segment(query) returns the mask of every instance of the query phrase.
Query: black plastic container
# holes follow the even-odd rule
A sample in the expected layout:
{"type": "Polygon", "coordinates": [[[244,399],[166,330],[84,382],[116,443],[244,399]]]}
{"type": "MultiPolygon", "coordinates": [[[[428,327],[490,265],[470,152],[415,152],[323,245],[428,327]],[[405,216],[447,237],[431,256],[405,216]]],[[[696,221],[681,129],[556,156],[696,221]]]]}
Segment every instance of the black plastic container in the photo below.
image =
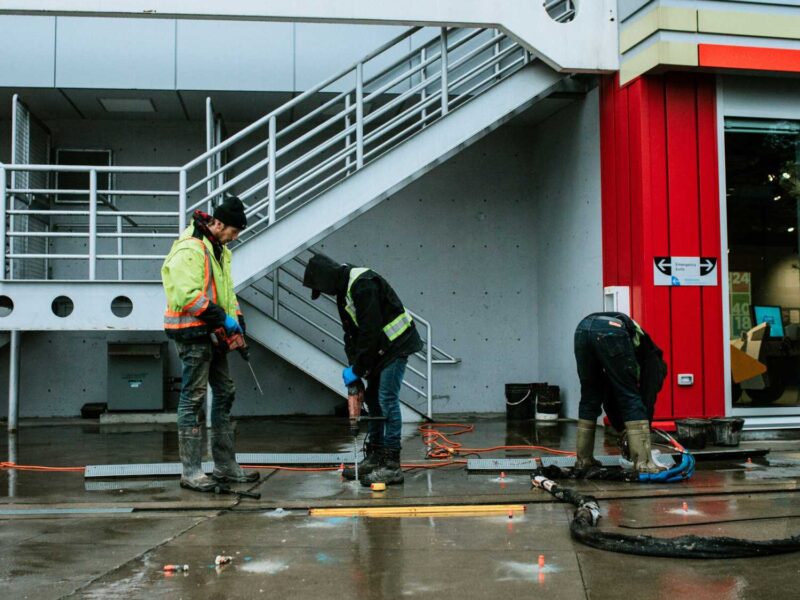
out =
{"type": "Polygon", "coordinates": [[[533,393],[532,384],[528,383],[505,383],[506,411],[508,421],[523,421],[533,419],[533,393]]]}
{"type": "Polygon", "coordinates": [[[546,388],[537,394],[535,409],[535,417],[538,422],[557,422],[561,410],[560,387],[553,385],[547,385],[546,388]]]}
{"type": "Polygon", "coordinates": [[[685,448],[689,449],[700,450],[705,448],[710,436],[711,426],[711,422],[709,419],[689,418],[676,420],[677,436],[678,440],[685,448]]]}
{"type": "Polygon", "coordinates": [[[740,442],[742,429],[744,424],[744,419],[739,417],[729,417],[727,418],[715,418],[711,419],[711,423],[712,427],[714,444],[721,446],[738,446],[740,442]]]}

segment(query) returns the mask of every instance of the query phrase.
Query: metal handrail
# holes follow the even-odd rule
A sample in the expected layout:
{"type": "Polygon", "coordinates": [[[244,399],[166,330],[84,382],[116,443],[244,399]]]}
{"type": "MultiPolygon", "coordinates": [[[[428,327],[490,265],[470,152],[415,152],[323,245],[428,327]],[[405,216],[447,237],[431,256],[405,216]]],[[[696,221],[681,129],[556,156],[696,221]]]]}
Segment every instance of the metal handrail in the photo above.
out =
{"type": "Polygon", "coordinates": [[[382,153],[405,140],[460,105],[528,63],[531,57],[521,46],[503,34],[492,30],[441,29],[439,37],[429,39],[371,75],[364,76],[365,64],[410,37],[419,27],[403,33],[354,64],[261,118],[185,165],[187,173],[209,157],[258,136],[252,145],[212,172],[204,172],[186,188],[191,193],[208,183],[201,197],[191,199],[190,209],[212,202],[226,192],[236,193],[245,202],[247,215],[257,217],[240,239],[240,243],[245,243],[297,208],[359,169],[382,153]],[[320,106],[282,128],[278,127],[277,120],[313,94],[318,94],[337,81],[340,87],[320,106]],[[311,128],[295,136],[287,136],[307,123],[311,128]],[[233,175],[218,186],[213,183],[223,174],[233,175]],[[384,102],[370,111],[367,107],[384,102]],[[403,87],[395,95],[391,91],[403,87]]]}

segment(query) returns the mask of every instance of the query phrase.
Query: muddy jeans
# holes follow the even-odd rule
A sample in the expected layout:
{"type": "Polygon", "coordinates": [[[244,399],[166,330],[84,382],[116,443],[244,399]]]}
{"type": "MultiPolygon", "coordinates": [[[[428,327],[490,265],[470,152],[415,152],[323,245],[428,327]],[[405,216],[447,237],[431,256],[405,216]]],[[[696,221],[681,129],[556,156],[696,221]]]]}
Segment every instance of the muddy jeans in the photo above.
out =
{"type": "Polygon", "coordinates": [[[210,385],[212,392],[212,402],[210,420],[212,427],[221,427],[229,425],[231,408],[235,397],[235,387],[229,373],[226,355],[216,352],[210,342],[196,343],[184,343],[176,341],[176,347],[183,366],[181,392],[177,412],[177,424],[179,428],[188,428],[197,427],[201,422],[200,416],[205,409],[207,386],[210,385]]]}
{"type": "Polygon", "coordinates": [[[579,407],[579,418],[594,421],[599,417],[605,404],[606,412],[616,429],[624,422],[649,419],[639,392],[639,369],[630,335],[620,320],[597,316],[583,319],[575,331],[574,348],[581,388],[581,397],[579,407]]]}
{"type": "Polygon", "coordinates": [[[368,379],[365,395],[365,401],[369,410],[370,416],[384,416],[386,421],[369,421],[367,441],[371,444],[397,450],[401,448],[402,421],[399,396],[408,358],[402,357],[391,362],[383,368],[377,376],[368,379]]]}

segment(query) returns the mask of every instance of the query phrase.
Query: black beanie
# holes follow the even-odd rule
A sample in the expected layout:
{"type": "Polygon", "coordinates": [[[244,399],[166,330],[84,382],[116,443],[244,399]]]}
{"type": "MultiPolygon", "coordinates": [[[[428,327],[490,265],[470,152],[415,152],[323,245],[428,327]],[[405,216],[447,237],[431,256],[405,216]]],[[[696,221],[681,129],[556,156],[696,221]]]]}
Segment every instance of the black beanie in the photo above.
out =
{"type": "Polygon", "coordinates": [[[240,230],[244,230],[247,226],[247,220],[243,203],[238,197],[230,195],[225,197],[223,201],[214,211],[214,218],[229,226],[232,226],[240,230]]]}

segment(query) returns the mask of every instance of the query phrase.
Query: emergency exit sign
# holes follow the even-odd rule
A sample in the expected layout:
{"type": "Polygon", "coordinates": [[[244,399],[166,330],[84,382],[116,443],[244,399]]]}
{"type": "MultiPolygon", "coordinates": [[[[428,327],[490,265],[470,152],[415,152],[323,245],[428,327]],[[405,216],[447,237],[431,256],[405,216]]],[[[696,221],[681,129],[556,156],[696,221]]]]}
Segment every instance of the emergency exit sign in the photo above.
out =
{"type": "Polygon", "coordinates": [[[663,256],[654,258],[654,284],[660,286],[715,286],[718,282],[718,259],[714,257],[692,257],[663,256]]]}

